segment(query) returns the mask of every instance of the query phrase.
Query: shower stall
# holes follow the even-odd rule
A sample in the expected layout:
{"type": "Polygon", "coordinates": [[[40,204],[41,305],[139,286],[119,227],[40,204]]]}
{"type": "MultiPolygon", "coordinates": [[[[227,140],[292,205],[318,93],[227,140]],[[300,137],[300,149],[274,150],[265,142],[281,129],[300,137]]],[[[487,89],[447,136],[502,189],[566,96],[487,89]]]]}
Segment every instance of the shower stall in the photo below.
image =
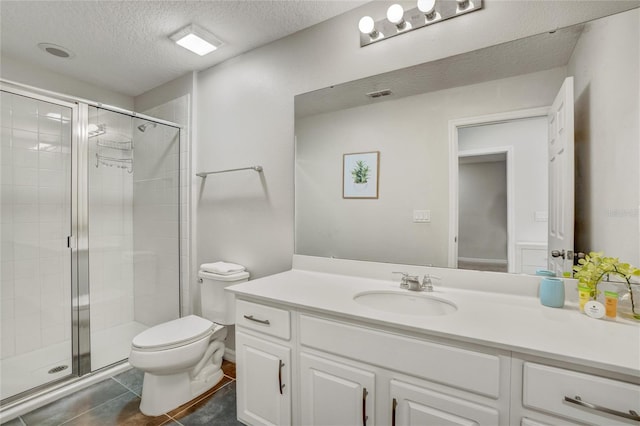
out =
{"type": "Polygon", "coordinates": [[[133,336],[152,325],[180,317],[180,127],[169,122],[90,102],[24,88],[4,82],[0,88],[1,166],[0,186],[1,204],[1,287],[0,398],[4,408],[35,395],[126,360],[133,336]]]}

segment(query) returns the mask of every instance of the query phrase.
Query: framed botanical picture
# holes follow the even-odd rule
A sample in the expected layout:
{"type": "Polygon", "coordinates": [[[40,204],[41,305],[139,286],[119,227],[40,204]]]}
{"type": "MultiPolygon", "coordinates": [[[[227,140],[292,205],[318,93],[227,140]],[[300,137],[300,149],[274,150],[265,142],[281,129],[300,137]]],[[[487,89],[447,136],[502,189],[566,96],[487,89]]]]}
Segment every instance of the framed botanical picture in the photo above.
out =
{"type": "Polygon", "coordinates": [[[350,153],[343,155],[343,198],[348,199],[378,199],[379,151],[372,152],[350,153]]]}

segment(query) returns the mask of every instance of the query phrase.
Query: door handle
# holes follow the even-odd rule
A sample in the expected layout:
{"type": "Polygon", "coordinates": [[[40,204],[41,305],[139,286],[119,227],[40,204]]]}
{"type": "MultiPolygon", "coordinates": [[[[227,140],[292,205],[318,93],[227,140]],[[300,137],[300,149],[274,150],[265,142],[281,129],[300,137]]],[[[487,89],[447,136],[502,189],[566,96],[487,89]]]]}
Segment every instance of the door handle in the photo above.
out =
{"type": "Polygon", "coordinates": [[[365,388],[363,388],[363,392],[362,411],[362,422],[363,426],[366,426],[366,423],[368,419],[368,417],[366,414],[366,400],[368,393],[367,389],[365,388]]]}
{"type": "Polygon", "coordinates": [[[556,258],[558,257],[562,257],[560,258],[565,259],[565,251],[563,248],[561,251],[557,250],[552,250],[551,253],[552,257],[556,258]]]}
{"type": "Polygon", "coordinates": [[[393,397],[392,404],[392,426],[396,426],[396,412],[398,403],[396,399],[394,398],[393,397]]]}
{"type": "Polygon", "coordinates": [[[279,387],[279,391],[282,396],[283,392],[284,387],[285,389],[285,384],[282,383],[282,368],[286,365],[281,361],[283,360],[279,360],[279,368],[278,375],[279,387]]]}

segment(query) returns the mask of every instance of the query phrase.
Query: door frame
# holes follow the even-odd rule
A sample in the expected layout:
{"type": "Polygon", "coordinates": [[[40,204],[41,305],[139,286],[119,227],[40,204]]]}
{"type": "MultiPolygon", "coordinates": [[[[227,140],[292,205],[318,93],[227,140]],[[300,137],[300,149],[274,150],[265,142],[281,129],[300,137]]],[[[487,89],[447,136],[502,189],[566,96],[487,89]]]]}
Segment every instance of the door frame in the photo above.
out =
{"type": "MultiPolygon", "coordinates": [[[[449,210],[448,267],[457,268],[459,216],[458,158],[460,153],[458,143],[458,129],[463,128],[489,124],[495,124],[524,119],[542,117],[546,117],[551,107],[549,106],[518,110],[449,120],[448,124],[449,146],[449,210]]],[[[514,174],[512,163],[507,155],[507,166],[508,240],[508,272],[513,272],[515,265],[515,223],[514,216],[515,206],[512,206],[514,210],[510,210],[509,204],[513,204],[515,191],[513,182],[514,174]]],[[[500,149],[511,148],[511,147],[494,147],[486,149],[500,149]]]]}

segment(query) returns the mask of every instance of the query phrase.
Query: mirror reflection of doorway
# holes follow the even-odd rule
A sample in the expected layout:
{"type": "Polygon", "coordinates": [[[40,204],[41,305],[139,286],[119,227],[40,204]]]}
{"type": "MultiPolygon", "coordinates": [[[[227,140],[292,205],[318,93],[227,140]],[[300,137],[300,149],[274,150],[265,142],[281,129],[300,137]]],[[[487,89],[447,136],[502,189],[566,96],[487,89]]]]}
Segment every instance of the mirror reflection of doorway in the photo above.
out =
{"type": "Polygon", "coordinates": [[[464,269],[485,270],[499,272],[508,272],[508,250],[507,175],[507,154],[504,152],[493,154],[464,155],[461,151],[459,158],[458,178],[459,190],[458,268],[464,269]]]}
{"type": "Polygon", "coordinates": [[[454,174],[451,181],[457,181],[454,191],[455,206],[451,210],[456,212],[451,225],[455,233],[454,256],[450,258],[458,268],[529,274],[547,266],[548,186],[548,155],[547,142],[548,126],[545,114],[533,109],[531,113],[515,112],[521,117],[511,117],[507,114],[466,119],[451,125],[455,129],[454,174]]]}

